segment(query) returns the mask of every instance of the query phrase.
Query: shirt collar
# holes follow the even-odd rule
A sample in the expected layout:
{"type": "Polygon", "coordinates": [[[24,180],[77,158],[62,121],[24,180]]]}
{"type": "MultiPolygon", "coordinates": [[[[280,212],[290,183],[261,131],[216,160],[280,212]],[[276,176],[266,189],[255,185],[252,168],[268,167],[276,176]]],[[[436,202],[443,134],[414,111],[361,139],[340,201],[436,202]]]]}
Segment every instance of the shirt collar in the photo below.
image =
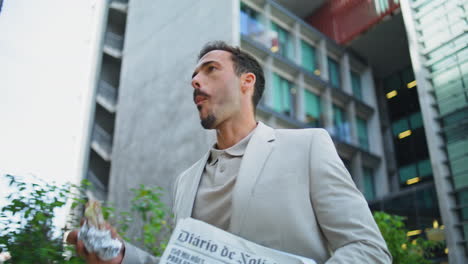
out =
{"type": "Polygon", "coordinates": [[[237,143],[229,148],[222,150],[216,148],[216,143],[213,145],[210,151],[209,165],[215,165],[218,160],[219,156],[223,155],[224,154],[234,157],[239,157],[243,156],[250,140],[256,129],[256,128],[250,132],[247,136],[242,139],[237,143]]]}

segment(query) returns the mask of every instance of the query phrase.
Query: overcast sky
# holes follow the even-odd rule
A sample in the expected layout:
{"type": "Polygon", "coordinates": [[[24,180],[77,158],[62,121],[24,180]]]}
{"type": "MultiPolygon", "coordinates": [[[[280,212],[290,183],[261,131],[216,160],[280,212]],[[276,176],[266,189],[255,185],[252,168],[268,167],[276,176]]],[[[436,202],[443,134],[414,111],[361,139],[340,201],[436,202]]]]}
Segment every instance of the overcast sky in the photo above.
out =
{"type": "Polygon", "coordinates": [[[34,175],[40,178],[61,183],[68,181],[77,176],[79,148],[81,142],[84,116],[85,95],[89,92],[89,82],[90,62],[92,61],[93,31],[97,24],[95,0],[77,0],[73,1],[53,0],[4,0],[0,18],[0,172],[21,175],[34,175]]]}
{"type": "MultiPolygon", "coordinates": [[[[25,177],[25,180],[37,182],[32,176],[51,182],[63,183],[76,180],[81,176],[79,159],[83,145],[84,126],[87,115],[86,102],[89,98],[93,70],[92,63],[96,56],[93,52],[96,47],[96,31],[98,27],[101,0],[76,0],[72,1],[54,0],[4,0],[0,16],[0,208],[6,203],[4,197],[11,191],[2,175],[8,173],[25,177]]],[[[59,213],[55,223],[64,223],[65,213],[59,213]]]]}

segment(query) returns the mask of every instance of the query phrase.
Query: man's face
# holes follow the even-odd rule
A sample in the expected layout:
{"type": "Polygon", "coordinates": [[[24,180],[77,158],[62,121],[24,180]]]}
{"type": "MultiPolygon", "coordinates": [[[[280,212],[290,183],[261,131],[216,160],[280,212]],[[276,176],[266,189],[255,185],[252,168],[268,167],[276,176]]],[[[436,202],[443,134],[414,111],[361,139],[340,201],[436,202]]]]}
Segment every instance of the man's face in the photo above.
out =
{"type": "Polygon", "coordinates": [[[235,74],[234,67],[230,52],[219,50],[215,50],[208,53],[200,59],[193,74],[191,84],[194,89],[193,96],[194,102],[198,108],[202,126],[206,129],[211,129],[215,128],[220,124],[239,112],[241,105],[240,78],[235,74]]]}

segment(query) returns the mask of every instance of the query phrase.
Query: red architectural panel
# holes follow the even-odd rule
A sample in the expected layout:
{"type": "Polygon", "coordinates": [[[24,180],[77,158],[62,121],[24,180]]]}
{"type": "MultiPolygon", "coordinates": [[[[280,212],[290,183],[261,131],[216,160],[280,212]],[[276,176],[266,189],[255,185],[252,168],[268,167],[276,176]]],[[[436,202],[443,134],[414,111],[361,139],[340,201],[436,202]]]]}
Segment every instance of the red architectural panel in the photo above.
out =
{"type": "Polygon", "coordinates": [[[310,24],[340,44],[345,44],[349,42],[357,36],[361,34],[380,21],[387,15],[391,13],[400,6],[399,4],[395,4],[393,0],[388,0],[388,7],[380,13],[377,12],[374,0],[328,0],[324,5],[317,10],[305,20],[310,24]]]}

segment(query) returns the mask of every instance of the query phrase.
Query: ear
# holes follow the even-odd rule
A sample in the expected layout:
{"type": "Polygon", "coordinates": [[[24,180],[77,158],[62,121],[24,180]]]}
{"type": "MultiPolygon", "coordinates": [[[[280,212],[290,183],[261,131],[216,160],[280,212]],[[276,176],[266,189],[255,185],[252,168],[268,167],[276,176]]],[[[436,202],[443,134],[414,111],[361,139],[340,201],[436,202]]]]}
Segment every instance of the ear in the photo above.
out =
{"type": "Polygon", "coordinates": [[[244,73],[242,74],[240,79],[241,83],[241,92],[244,93],[253,93],[256,80],[256,78],[255,74],[248,72],[250,73],[244,73]]]}

